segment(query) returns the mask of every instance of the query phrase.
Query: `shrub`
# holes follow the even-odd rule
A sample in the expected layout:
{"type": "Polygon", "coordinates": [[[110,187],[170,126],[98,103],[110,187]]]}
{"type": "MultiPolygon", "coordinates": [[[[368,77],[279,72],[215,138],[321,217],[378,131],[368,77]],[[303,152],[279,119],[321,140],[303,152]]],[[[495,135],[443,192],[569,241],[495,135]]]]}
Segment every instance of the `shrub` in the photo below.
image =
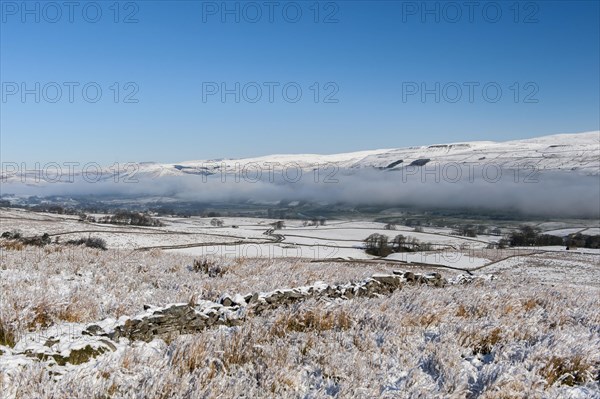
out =
{"type": "Polygon", "coordinates": [[[9,241],[3,244],[3,247],[7,249],[15,249],[19,250],[23,248],[23,246],[33,245],[34,246],[43,246],[47,245],[51,243],[51,238],[49,234],[45,233],[40,236],[26,237],[22,237],[21,233],[15,231],[11,232],[5,231],[0,237],[13,241],[9,241]]]}
{"type": "Polygon", "coordinates": [[[25,245],[39,246],[43,246],[47,245],[51,243],[51,239],[48,233],[44,233],[42,236],[26,237],[21,238],[20,241],[25,245]]]}
{"type": "Polygon", "coordinates": [[[15,345],[15,334],[12,328],[1,318],[0,319],[0,345],[12,347],[15,345]]]}
{"type": "Polygon", "coordinates": [[[6,231],[2,233],[1,238],[12,239],[20,239],[22,238],[22,234],[19,232],[14,230],[12,231],[6,231]]]}
{"type": "Polygon", "coordinates": [[[220,277],[226,273],[227,269],[218,264],[213,260],[208,259],[204,258],[202,259],[198,259],[194,260],[192,267],[193,271],[202,273],[206,274],[210,277],[220,277]]]}
{"type": "Polygon", "coordinates": [[[68,245],[73,245],[78,246],[85,245],[86,247],[99,249],[103,250],[107,250],[107,245],[105,240],[101,238],[95,237],[89,237],[87,238],[83,238],[74,240],[70,240],[65,243],[68,245]]]}

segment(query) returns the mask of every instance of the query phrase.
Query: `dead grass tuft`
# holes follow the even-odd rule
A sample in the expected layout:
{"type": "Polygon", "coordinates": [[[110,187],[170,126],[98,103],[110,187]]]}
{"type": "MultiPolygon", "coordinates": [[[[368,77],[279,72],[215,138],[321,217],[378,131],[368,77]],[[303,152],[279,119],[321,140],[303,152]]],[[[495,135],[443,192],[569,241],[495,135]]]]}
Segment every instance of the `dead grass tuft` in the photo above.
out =
{"type": "Polygon", "coordinates": [[[211,353],[205,340],[199,338],[186,345],[178,345],[171,356],[170,363],[176,366],[181,376],[187,373],[191,373],[205,365],[210,354],[211,353]]]}
{"type": "Polygon", "coordinates": [[[544,367],[540,370],[540,374],[544,377],[550,386],[556,383],[558,383],[569,386],[580,385],[584,383],[588,380],[588,376],[592,374],[592,365],[587,362],[580,353],[571,357],[552,356],[547,362],[544,367]]]}
{"type": "Polygon", "coordinates": [[[28,323],[27,327],[31,329],[38,328],[36,327],[46,328],[52,325],[54,321],[53,313],[50,305],[47,301],[43,301],[35,305],[33,309],[33,316],[32,320],[28,323]]]}
{"type": "Polygon", "coordinates": [[[491,353],[495,346],[501,342],[503,338],[502,333],[502,328],[496,327],[488,331],[472,330],[474,331],[463,331],[460,336],[459,341],[462,347],[471,347],[474,355],[479,354],[486,355],[491,353]]]}
{"type": "Polygon", "coordinates": [[[205,274],[212,278],[218,277],[222,277],[228,271],[227,267],[221,265],[214,259],[205,257],[205,258],[198,259],[194,259],[192,269],[196,272],[205,274]]]}
{"type": "Polygon", "coordinates": [[[437,313],[430,313],[420,316],[419,318],[419,325],[423,326],[427,328],[438,325],[442,321],[441,316],[437,313]]]}
{"type": "Polygon", "coordinates": [[[15,345],[15,332],[8,324],[4,319],[0,318],[0,345],[12,347],[15,345]]]}
{"type": "Polygon", "coordinates": [[[19,241],[15,240],[8,240],[6,241],[0,242],[0,248],[2,248],[6,250],[18,251],[22,251],[25,247],[23,243],[19,241]]]}
{"type": "Polygon", "coordinates": [[[466,318],[469,314],[466,308],[463,304],[460,304],[455,314],[458,317],[466,318]]]}
{"type": "Polygon", "coordinates": [[[305,310],[300,312],[294,312],[278,316],[273,323],[270,329],[270,333],[275,336],[280,337],[285,336],[291,332],[307,332],[312,331],[321,332],[331,330],[337,330],[342,331],[350,329],[353,323],[351,315],[345,309],[329,310],[316,309],[305,310]]]}
{"type": "Polygon", "coordinates": [[[522,302],[522,306],[525,311],[529,311],[533,309],[537,306],[538,306],[538,303],[536,299],[531,298],[522,302]]]}
{"type": "Polygon", "coordinates": [[[460,304],[455,312],[455,316],[463,318],[473,318],[478,319],[483,318],[487,316],[489,311],[488,307],[485,305],[476,306],[470,305],[466,306],[462,304],[460,304]]]}
{"type": "Polygon", "coordinates": [[[494,328],[488,333],[482,336],[478,343],[474,347],[474,352],[476,353],[487,354],[491,353],[494,347],[501,341],[502,337],[501,333],[502,329],[498,327],[494,328]]]}
{"type": "Polygon", "coordinates": [[[87,321],[86,312],[83,308],[79,306],[75,303],[71,303],[58,310],[57,315],[57,319],[63,321],[77,323],[79,323],[87,321]]]}
{"type": "Polygon", "coordinates": [[[224,367],[229,368],[234,365],[243,365],[251,362],[257,358],[253,345],[248,345],[253,336],[246,331],[239,331],[239,330],[227,338],[227,342],[224,346],[222,356],[224,367]]]}

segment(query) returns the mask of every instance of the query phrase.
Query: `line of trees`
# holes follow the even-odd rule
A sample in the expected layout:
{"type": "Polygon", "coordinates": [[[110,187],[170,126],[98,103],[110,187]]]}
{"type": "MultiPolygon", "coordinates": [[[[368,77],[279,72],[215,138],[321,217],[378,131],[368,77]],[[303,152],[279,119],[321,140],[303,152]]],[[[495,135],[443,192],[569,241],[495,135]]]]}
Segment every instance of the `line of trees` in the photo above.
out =
{"type": "Polygon", "coordinates": [[[586,235],[579,233],[575,233],[577,234],[572,234],[565,238],[565,245],[572,247],[595,248],[597,249],[600,248],[600,235],[586,235]]]}
{"type": "Polygon", "coordinates": [[[98,223],[102,223],[122,225],[144,226],[149,227],[154,227],[165,226],[161,221],[143,213],[134,212],[123,210],[119,211],[115,212],[115,214],[106,216],[98,219],[98,223]]]}
{"type": "Polygon", "coordinates": [[[432,249],[432,244],[419,242],[420,241],[413,237],[406,237],[402,235],[396,235],[391,241],[387,235],[375,233],[369,236],[364,240],[365,244],[365,249],[367,253],[376,256],[386,256],[392,253],[403,252],[428,251],[432,249]]]}
{"type": "Polygon", "coordinates": [[[500,229],[496,227],[497,228],[489,228],[485,225],[481,225],[465,224],[466,225],[461,225],[454,227],[452,234],[467,237],[476,237],[479,235],[498,235],[498,236],[502,234],[500,229]]]}
{"type": "Polygon", "coordinates": [[[512,232],[499,241],[499,247],[544,246],[560,246],[590,248],[600,248],[600,235],[585,235],[580,233],[572,234],[566,237],[562,237],[548,234],[542,234],[540,229],[532,226],[523,225],[517,230],[512,232]]]}

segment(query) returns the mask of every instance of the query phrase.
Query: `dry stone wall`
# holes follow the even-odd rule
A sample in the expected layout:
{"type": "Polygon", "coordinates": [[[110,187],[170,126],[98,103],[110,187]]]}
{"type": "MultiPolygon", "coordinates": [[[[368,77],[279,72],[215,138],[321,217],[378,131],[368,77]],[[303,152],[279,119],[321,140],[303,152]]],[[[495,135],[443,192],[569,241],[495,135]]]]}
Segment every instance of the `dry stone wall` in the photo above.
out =
{"type": "Polygon", "coordinates": [[[181,334],[193,334],[210,327],[240,325],[248,317],[260,314],[268,310],[310,299],[325,300],[348,300],[358,297],[377,297],[390,294],[406,285],[421,285],[435,287],[443,287],[449,284],[469,284],[481,278],[463,275],[447,280],[438,273],[423,274],[401,271],[394,271],[388,274],[376,274],[359,282],[334,285],[318,282],[308,286],[285,289],[278,289],[267,293],[257,292],[244,295],[222,295],[217,302],[203,300],[193,303],[172,304],[163,307],[145,306],[144,312],[133,317],[122,317],[118,320],[108,319],[80,327],[75,334],[49,334],[43,342],[20,342],[13,348],[1,347],[2,351],[22,360],[31,359],[55,363],[60,366],[68,364],[79,364],[108,351],[112,351],[130,341],[140,340],[149,342],[156,338],[166,339],[181,334]]]}
{"type": "Polygon", "coordinates": [[[422,284],[437,287],[444,287],[448,282],[438,273],[421,274],[401,271],[395,271],[390,274],[376,274],[360,282],[335,285],[318,282],[312,285],[288,289],[279,289],[266,293],[257,292],[245,295],[223,295],[218,302],[202,301],[197,303],[175,304],[160,308],[146,306],[145,312],[132,318],[126,318],[111,326],[103,327],[97,324],[88,325],[84,333],[88,335],[103,336],[116,340],[123,337],[132,340],[150,341],[155,338],[162,338],[176,334],[194,333],[212,326],[233,326],[241,324],[248,315],[259,314],[266,310],[310,299],[351,299],[355,297],[375,297],[389,294],[407,284],[422,284]]]}

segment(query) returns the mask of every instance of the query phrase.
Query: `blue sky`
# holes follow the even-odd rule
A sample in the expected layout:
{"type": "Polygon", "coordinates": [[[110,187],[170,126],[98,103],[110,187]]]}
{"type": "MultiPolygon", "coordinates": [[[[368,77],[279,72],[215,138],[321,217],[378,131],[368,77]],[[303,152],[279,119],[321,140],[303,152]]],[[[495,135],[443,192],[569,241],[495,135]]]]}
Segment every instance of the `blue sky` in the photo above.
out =
{"type": "Polygon", "coordinates": [[[232,13],[223,13],[223,2],[175,1],[100,2],[81,2],[71,11],[59,2],[26,2],[2,2],[0,57],[1,88],[1,162],[96,162],[103,163],[141,161],[175,162],[184,160],[255,156],[276,153],[329,153],[472,140],[508,140],[557,133],[599,130],[600,98],[600,9],[597,1],[483,2],[470,11],[462,2],[428,2],[424,10],[422,2],[383,1],[293,2],[281,1],[271,9],[263,2],[227,2],[232,13]],[[221,88],[234,91],[238,82],[239,91],[221,97],[221,88]]]}

